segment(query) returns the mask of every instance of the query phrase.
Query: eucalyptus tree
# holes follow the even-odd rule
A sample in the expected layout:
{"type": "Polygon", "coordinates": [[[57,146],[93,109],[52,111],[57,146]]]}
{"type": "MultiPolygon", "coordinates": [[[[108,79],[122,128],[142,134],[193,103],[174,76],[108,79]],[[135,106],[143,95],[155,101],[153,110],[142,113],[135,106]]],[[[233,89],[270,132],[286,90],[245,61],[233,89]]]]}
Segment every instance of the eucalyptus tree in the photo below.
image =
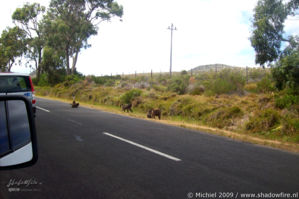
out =
{"type": "Polygon", "coordinates": [[[252,35],[250,39],[251,40],[251,44],[256,51],[256,55],[255,59],[256,63],[262,65],[269,64],[279,59],[283,52],[282,44],[283,42],[287,42],[283,46],[287,46],[290,42],[296,40],[290,34],[288,37],[284,31],[284,23],[288,16],[293,15],[298,15],[299,0],[293,0],[283,3],[287,1],[277,0],[259,0],[254,10],[254,16],[252,25],[253,29],[252,35]]]}
{"type": "Polygon", "coordinates": [[[256,62],[264,67],[265,64],[269,64],[274,67],[272,69],[272,74],[275,81],[276,87],[280,90],[285,88],[289,88],[294,91],[295,94],[299,94],[299,37],[298,33],[288,36],[284,31],[284,23],[288,16],[293,17],[293,20],[298,20],[299,12],[299,0],[281,1],[283,0],[259,0],[257,5],[254,10],[253,31],[251,38],[251,43],[256,52],[256,62]]]}
{"type": "Polygon", "coordinates": [[[76,70],[76,65],[79,53],[83,49],[92,46],[88,43],[88,39],[93,35],[97,34],[98,25],[100,22],[110,20],[113,16],[121,17],[123,13],[123,7],[112,0],[52,0],[49,9],[45,22],[46,30],[48,38],[47,40],[48,44],[51,48],[55,48],[60,51],[64,51],[64,55],[67,74],[74,74],[76,70]]]}
{"type": "Polygon", "coordinates": [[[17,27],[12,27],[14,28],[8,28],[3,31],[1,35],[0,42],[0,58],[1,70],[10,72],[13,65],[17,59],[18,58],[22,56],[25,50],[24,46],[25,38],[25,34],[23,30],[17,27]]]}
{"type": "Polygon", "coordinates": [[[44,38],[42,19],[46,8],[37,3],[30,4],[26,3],[22,8],[17,8],[14,12],[12,16],[13,21],[15,25],[22,29],[25,34],[26,38],[26,57],[31,61],[35,61],[35,68],[36,72],[38,81],[41,73],[42,51],[43,50],[45,41],[44,38]]]}

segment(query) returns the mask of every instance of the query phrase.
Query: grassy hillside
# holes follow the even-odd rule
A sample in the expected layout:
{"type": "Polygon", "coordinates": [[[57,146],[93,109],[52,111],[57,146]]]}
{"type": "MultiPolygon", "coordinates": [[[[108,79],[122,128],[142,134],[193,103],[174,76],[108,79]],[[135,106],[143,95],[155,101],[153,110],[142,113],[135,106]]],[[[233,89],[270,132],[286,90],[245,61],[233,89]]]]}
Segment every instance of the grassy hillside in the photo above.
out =
{"type": "Polygon", "coordinates": [[[70,77],[68,80],[53,87],[44,86],[40,87],[36,86],[36,94],[42,96],[48,96],[71,100],[74,95],[77,101],[95,105],[99,105],[120,110],[120,104],[132,103],[134,114],[145,117],[148,110],[152,108],[160,108],[162,112],[162,120],[177,121],[184,122],[188,124],[201,125],[227,130],[247,135],[251,135],[263,138],[288,142],[299,143],[299,97],[286,90],[278,92],[275,88],[270,74],[267,70],[259,69],[251,69],[248,71],[237,69],[226,69],[216,72],[202,72],[191,75],[184,71],[175,75],[170,79],[167,75],[159,74],[146,74],[134,76],[112,76],[96,77],[92,76],[82,77],[70,77]]]}

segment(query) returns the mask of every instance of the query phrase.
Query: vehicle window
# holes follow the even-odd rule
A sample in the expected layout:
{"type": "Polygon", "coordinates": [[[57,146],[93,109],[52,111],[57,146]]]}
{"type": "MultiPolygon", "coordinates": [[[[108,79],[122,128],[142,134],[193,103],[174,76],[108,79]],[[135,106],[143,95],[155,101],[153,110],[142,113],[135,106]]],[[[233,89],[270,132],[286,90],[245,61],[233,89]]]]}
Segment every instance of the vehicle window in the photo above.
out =
{"type": "Polygon", "coordinates": [[[25,76],[0,76],[0,93],[7,92],[23,92],[30,91],[31,89],[29,78],[25,76]]]}
{"type": "Polygon", "coordinates": [[[15,150],[25,145],[30,142],[30,129],[29,124],[26,107],[24,102],[20,101],[12,100],[13,101],[8,101],[9,117],[9,124],[10,130],[9,128],[12,144],[12,149],[15,150]]]}
{"type": "Polygon", "coordinates": [[[2,100],[0,103],[0,157],[4,154],[8,152],[10,150],[9,147],[8,137],[7,130],[6,115],[4,102],[2,100]]]}

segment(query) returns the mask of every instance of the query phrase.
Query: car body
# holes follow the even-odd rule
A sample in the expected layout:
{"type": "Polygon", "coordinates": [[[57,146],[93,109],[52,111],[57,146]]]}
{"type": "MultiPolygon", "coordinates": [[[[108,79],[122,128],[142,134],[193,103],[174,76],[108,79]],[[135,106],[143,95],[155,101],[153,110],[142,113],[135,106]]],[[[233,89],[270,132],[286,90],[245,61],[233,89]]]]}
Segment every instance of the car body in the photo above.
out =
{"type": "Polygon", "coordinates": [[[32,104],[32,108],[34,116],[35,116],[36,110],[36,101],[34,93],[35,93],[34,88],[31,77],[28,75],[20,73],[13,73],[7,72],[9,73],[0,73],[0,95],[18,95],[25,96],[32,104]]]}

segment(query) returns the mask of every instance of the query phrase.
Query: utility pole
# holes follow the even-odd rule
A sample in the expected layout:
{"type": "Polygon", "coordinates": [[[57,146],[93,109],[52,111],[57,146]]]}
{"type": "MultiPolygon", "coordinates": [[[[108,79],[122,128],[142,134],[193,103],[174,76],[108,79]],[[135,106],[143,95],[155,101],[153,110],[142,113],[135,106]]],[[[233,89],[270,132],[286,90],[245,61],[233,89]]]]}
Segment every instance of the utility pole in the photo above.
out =
{"type": "Polygon", "coordinates": [[[173,34],[173,30],[177,30],[176,27],[175,28],[173,24],[170,24],[172,25],[167,28],[171,31],[171,38],[170,53],[170,78],[172,75],[172,46],[173,34]]]}

